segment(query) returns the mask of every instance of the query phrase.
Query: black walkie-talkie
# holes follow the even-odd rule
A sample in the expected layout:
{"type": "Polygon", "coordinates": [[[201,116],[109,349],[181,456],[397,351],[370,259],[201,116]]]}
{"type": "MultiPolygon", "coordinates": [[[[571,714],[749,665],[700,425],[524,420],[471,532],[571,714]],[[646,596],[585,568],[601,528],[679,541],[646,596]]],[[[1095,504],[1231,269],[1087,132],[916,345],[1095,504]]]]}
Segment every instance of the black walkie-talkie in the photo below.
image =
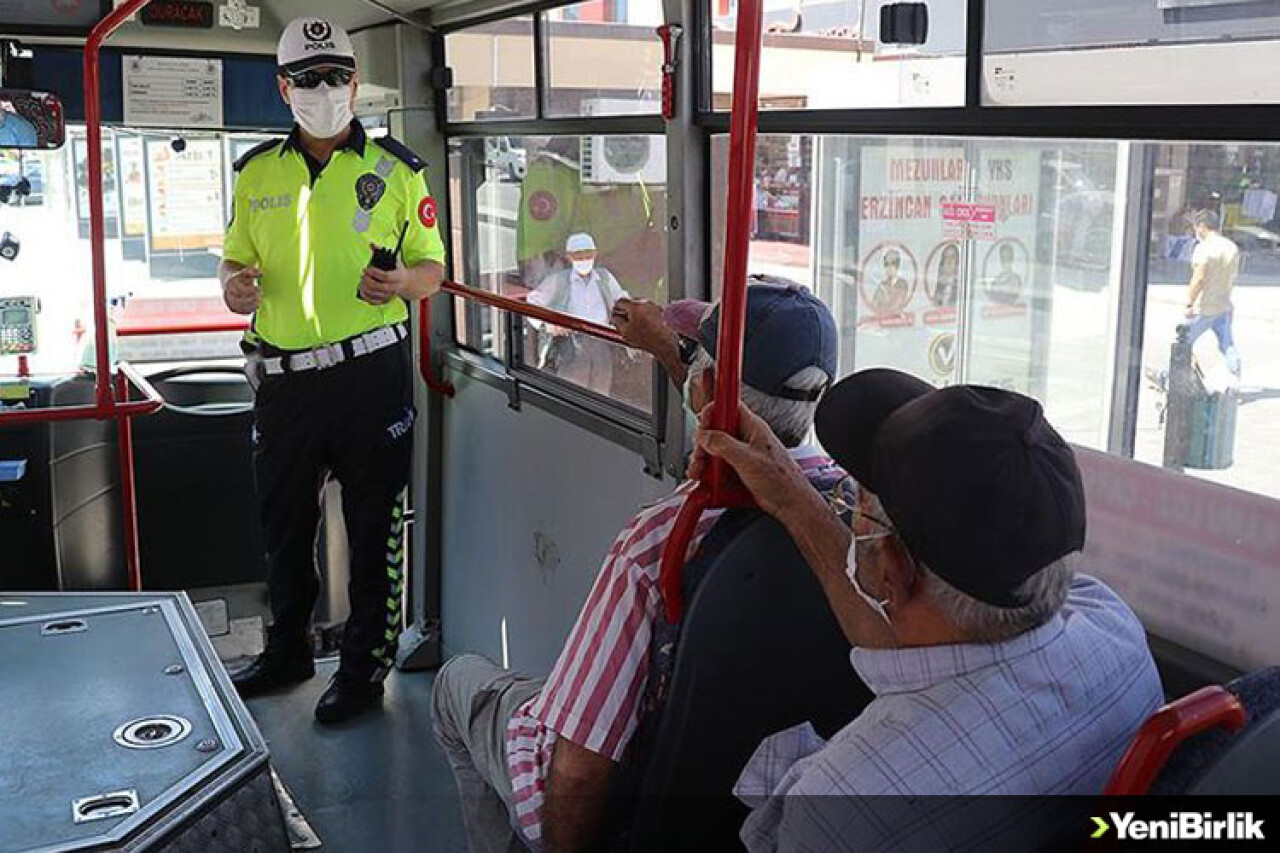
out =
{"type": "Polygon", "coordinates": [[[394,250],[379,246],[374,246],[370,266],[380,270],[387,271],[395,270],[397,263],[397,258],[400,252],[409,224],[407,220],[402,227],[394,250]]]}

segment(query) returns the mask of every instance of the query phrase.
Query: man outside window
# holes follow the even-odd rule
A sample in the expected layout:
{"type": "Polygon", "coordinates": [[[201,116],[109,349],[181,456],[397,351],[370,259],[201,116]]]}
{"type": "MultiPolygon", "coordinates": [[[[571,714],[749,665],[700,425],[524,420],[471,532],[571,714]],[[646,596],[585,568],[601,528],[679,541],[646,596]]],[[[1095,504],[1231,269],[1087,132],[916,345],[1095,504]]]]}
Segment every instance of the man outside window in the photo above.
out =
{"type": "Polygon", "coordinates": [[[1189,283],[1185,306],[1188,323],[1188,343],[1192,344],[1206,332],[1212,330],[1231,373],[1239,380],[1241,373],[1241,360],[1233,338],[1233,308],[1231,297],[1239,269],[1240,255],[1237,245],[1220,233],[1218,215],[1210,211],[1200,211],[1193,220],[1197,244],[1192,257],[1192,276],[1189,283]]]}
{"type": "MultiPolygon", "coordinates": [[[[596,263],[598,254],[594,240],[589,233],[575,233],[566,240],[565,256],[570,266],[549,275],[527,298],[530,303],[575,316],[607,326],[615,302],[628,296],[613,274],[596,263]]],[[[554,372],[557,376],[603,395],[610,394],[613,375],[613,347],[605,341],[551,324],[531,321],[545,336],[539,355],[539,367],[554,372]]]]}

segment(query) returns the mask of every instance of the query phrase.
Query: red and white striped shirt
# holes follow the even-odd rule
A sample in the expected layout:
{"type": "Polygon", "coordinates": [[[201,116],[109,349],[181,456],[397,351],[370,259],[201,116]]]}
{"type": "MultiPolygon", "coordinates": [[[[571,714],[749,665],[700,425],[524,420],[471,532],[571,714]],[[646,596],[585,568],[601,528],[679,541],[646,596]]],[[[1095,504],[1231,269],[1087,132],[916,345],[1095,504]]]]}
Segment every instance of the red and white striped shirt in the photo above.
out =
{"type": "MultiPolygon", "coordinates": [[[[663,499],[642,509],[615,539],[584,606],[543,689],[514,713],[507,729],[507,759],[514,793],[515,821],[526,841],[537,850],[541,844],[541,811],[547,777],[557,734],[618,763],[638,725],[648,670],[652,625],[662,612],[658,583],[661,555],[683,501],[694,484],[687,482],[663,499]]],[[[835,464],[814,446],[801,446],[790,451],[792,458],[811,477],[835,464]]],[[[691,556],[723,512],[715,509],[703,514],[685,557],[691,556]]]]}

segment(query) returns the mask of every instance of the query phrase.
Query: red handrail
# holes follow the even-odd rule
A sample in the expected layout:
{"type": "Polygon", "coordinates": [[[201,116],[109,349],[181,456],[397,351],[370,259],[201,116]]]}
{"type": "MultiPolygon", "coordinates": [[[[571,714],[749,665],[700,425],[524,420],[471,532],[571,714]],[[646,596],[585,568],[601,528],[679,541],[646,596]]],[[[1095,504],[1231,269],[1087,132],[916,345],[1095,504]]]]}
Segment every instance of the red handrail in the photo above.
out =
{"type": "MultiPolygon", "coordinates": [[[[716,362],[716,386],[710,428],[736,435],[739,429],[739,409],[752,197],[758,110],[758,92],[762,21],[762,0],[739,0],[736,28],[734,83],[730,136],[730,152],[723,292],[716,362]]],[[[682,578],[687,549],[701,514],[710,508],[750,505],[755,503],[723,460],[712,458],[695,489],[685,499],[663,552],[658,583],[669,623],[678,621],[683,611],[682,578]]]]}
{"type": "Polygon", "coordinates": [[[234,317],[209,320],[188,322],[167,321],[151,322],[141,319],[117,324],[116,335],[120,337],[134,337],[175,334],[193,334],[227,332],[241,332],[249,328],[249,321],[245,318],[234,317]]]}
{"type": "Polygon", "coordinates": [[[1240,731],[1247,723],[1247,714],[1238,697],[1221,686],[1213,685],[1204,687],[1165,706],[1153,714],[1142,726],[1118,764],[1104,792],[1105,796],[1146,794],[1176,748],[1189,737],[1209,729],[1222,726],[1233,732],[1240,731]]]}
{"type": "Polygon", "coordinates": [[[517,299],[455,282],[445,281],[441,291],[520,315],[548,322],[575,332],[579,332],[618,345],[625,346],[626,342],[614,328],[517,299]]]}
{"type": "Polygon", "coordinates": [[[455,396],[456,390],[452,383],[436,376],[431,364],[432,349],[431,336],[431,297],[419,300],[419,367],[422,379],[429,389],[449,398],[455,396]]]}
{"type": "MultiPolygon", "coordinates": [[[[617,345],[626,346],[626,342],[616,330],[610,327],[530,303],[524,300],[498,294],[456,282],[446,281],[442,285],[441,292],[523,316],[540,320],[617,345]]],[[[448,397],[454,396],[455,388],[451,383],[436,376],[431,361],[430,319],[431,315],[430,299],[423,299],[420,304],[419,331],[419,367],[422,378],[429,388],[448,397]]]]}
{"type": "Polygon", "coordinates": [[[112,389],[108,329],[108,305],[106,284],[102,144],[100,89],[100,48],[105,39],[132,15],[148,4],[149,0],[126,0],[94,26],[87,39],[84,49],[83,77],[85,105],[88,195],[90,214],[90,240],[92,256],[93,299],[96,357],[96,395],[99,407],[105,410],[112,409],[115,402],[112,389]]]}

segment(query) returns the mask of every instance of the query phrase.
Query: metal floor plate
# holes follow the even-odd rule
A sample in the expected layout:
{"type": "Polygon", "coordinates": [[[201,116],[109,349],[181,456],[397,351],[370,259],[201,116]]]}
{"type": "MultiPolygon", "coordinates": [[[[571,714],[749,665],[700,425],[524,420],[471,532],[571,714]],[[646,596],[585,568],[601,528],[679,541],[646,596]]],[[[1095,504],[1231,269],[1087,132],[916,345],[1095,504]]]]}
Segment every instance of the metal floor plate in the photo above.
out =
{"type": "Polygon", "coordinates": [[[0,778],[0,816],[5,850],[74,850],[121,836],[170,806],[188,790],[233,762],[245,749],[236,728],[218,700],[211,677],[187,633],[174,600],[162,598],[148,601],[113,599],[91,601],[91,608],[66,611],[67,604],[22,608],[0,606],[0,778]]]}

